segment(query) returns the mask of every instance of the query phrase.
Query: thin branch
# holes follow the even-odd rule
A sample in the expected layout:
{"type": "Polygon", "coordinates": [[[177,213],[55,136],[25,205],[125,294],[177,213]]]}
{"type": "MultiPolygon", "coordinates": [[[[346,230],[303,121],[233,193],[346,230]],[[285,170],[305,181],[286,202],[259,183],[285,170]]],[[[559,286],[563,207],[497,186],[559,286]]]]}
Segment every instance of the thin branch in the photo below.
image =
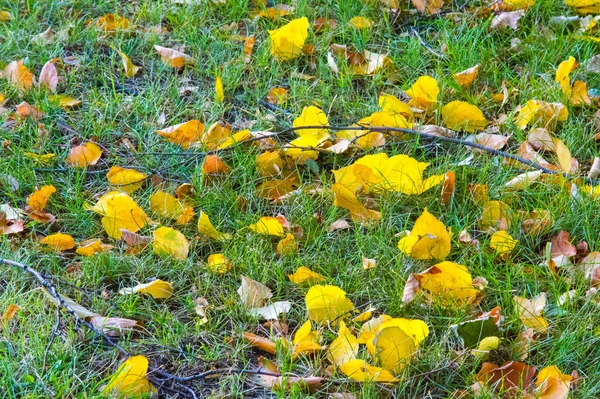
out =
{"type": "Polygon", "coordinates": [[[440,53],[435,50],[424,41],[418,32],[418,31],[411,27],[410,29],[410,33],[417,38],[417,39],[422,46],[429,52],[435,56],[444,59],[446,58],[446,55],[440,53]]]}

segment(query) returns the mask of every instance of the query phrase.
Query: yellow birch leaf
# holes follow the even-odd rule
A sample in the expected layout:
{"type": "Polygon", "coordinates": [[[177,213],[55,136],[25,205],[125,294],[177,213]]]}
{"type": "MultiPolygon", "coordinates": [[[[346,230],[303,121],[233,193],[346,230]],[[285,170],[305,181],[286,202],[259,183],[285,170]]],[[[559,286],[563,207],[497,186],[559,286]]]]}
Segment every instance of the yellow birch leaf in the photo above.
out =
{"type": "Polygon", "coordinates": [[[332,190],[334,193],[334,206],[344,208],[348,210],[352,220],[359,223],[368,224],[376,222],[381,219],[381,213],[377,211],[366,208],[348,188],[341,184],[336,183],[332,186],[332,190]]]}
{"type": "Polygon", "coordinates": [[[73,237],[67,234],[60,233],[56,233],[48,236],[40,240],[40,243],[50,246],[53,249],[60,252],[74,248],[76,245],[73,237]]]}
{"type": "Polygon", "coordinates": [[[558,67],[556,72],[555,81],[559,83],[564,94],[568,97],[570,97],[571,93],[570,73],[579,66],[575,58],[571,56],[568,60],[561,62],[558,67]]]}
{"type": "Polygon", "coordinates": [[[278,60],[283,61],[293,59],[299,57],[303,52],[303,47],[308,36],[308,31],[309,23],[307,18],[303,17],[291,21],[286,25],[276,30],[270,30],[268,31],[270,38],[270,53],[278,60]]]}
{"type": "Polygon", "coordinates": [[[410,108],[410,107],[407,103],[403,102],[395,96],[388,94],[381,94],[378,100],[378,104],[381,110],[382,111],[391,114],[398,114],[402,115],[405,119],[409,120],[413,117],[413,113],[410,108]]]}
{"type": "Polygon", "coordinates": [[[222,233],[216,230],[210,220],[208,215],[204,212],[201,212],[199,218],[197,226],[200,233],[208,237],[218,241],[227,240],[231,238],[231,234],[222,233]]]}
{"type": "Polygon", "coordinates": [[[242,142],[251,138],[252,136],[249,130],[243,130],[238,132],[237,132],[230,136],[220,143],[217,147],[217,149],[222,149],[230,147],[238,143],[242,142]]]}
{"type": "Polygon", "coordinates": [[[339,366],[352,360],[355,360],[357,356],[359,348],[359,344],[357,338],[352,334],[343,321],[339,322],[338,335],[330,344],[328,350],[328,358],[334,365],[339,366]]]}
{"type": "Polygon", "coordinates": [[[257,223],[248,226],[251,230],[259,234],[271,236],[281,237],[285,237],[284,227],[278,219],[273,217],[261,217],[257,223]]]}
{"type": "Polygon", "coordinates": [[[352,18],[351,18],[349,22],[349,25],[359,30],[369,29],[373,27],[374,25],[373,21],[370,19],[366,17],[360,16],[356,16],[352,18]]]}
{"type": "Polygon", "coordinates": [[[505,256],[509,255],[517,244],[519,242],[504,230],[499,230],[492,235],[490,241],[490,246],[498,255],[505,256]]]}
{"type": "Polygon", "coordinates": [[[124,396],[130,396],[143,395],[156,392],[156,388],[149,382],[146,376],[148,368],[148,360],[143,355],[139,355],[128,358],[119,369],[111,378],[109,382],[102,391],[103,396],[116,392],[124,396]]]}
{"type": "Polygon", "coordinates": [[[401,251],[415,259],[422,260],[436,259],[443,260],[449,255],[451,248],[451,237],[449,229],[441,222],[425,209],[422,214],[416,221],[412,230],[409,235],[399,240],[398,247],[401,251]]]}
{"type": "Polygon", "coordinates": [[[464,89],[470,87],[473,83],[478,74],[479,69],[480,65],[478,64],[474,66],[458,73],[454,74],[454,77],[457,83],[464,89]]]}
{"type": "Polygon", "coordinates": [[[473,286],[473,279],[466,266],[451,262],[445,261],[437,264],[416,276],[420,284],[420,288],[427,291],[433,301],[439,301],[444,304],[457,304],[472,303],[476,298],[480,291],[473,286]]]}
{"type": "Polygon", "coordinates": [[[222,103],[225,97],[223,85],[221,77],[217,74],[215,81],[215,96],[216,100],[218,103],[222,103]]]}
{"type": "Polygon", "coordinates": [[[102,151],[99,146],[91,142],[88,142],[83,145],[71,148],[68,156],[66,162],[73,167],[84,168],[90,165],[95,165],[98,161],[102,155],[102,151]]]}
{"type": "Polygon", "coordinates": [[[369,365],[366,361],[359,359],[355,360],[352,360],[345,363],[340,366],[340,371],[353,380],[361,382],[367,382],[369,381],[381,383],[394,383],[400,381],[393,376],[390,372],[382,368],[369,365]]]}
{"type": "Polygon", "coordinates": [[[91,210],[103,216],[102,220],[102,224],[109,236],[116,239],[120,239],[122,235],[121,228],[135,233],[145,226],[150,220],[145,213],[130,196],[125,193],[116,191],[112,191],[102,196],[94,206],[87,206],[86,209],[91,210]]]}
{"type": "Polygon", "coordinates": [[[101,240],[97,240],[91,239],[80,243],[76,251],[79,254],[85,256],[91,256],[97,253],[101,253],[106,252],[113,248],[113,246],[108,244],[102,244],[101,240]]]}
{"type": "Polygon", "coordinates": [[[176,259],[182,260],[187,259],[189,252],[189,243],[182,233],[172,228],[163,226],[154,231],[153,250],[156,254],[163,256],[170,256],[176,259]]]}
{"type": "Polygon", "coordinates": [[[106,14],[96,20],[96,25],[101,29],[105,31],[113,31],[119,29],[127,29],[130,25],[130,21],[125,17],[114,14],[106,14]]]}
{"type": "Polygon", "coordinates": [[[570,152],[568,148],[563,141],[557,138],[553,137],[552,139],[554,144],[554,148],[558,159],[559,165],[562,171],[567,174],[571,172],[572,166],[572,158],[570,152]]]}
{"type": "Polygon", "coordinates": [[[63,94],[59,94],[57,95],[53,95],[49,96],[49,100],[52,102],[57,103],[61,108],[66,109],[72,108],[77,106],[81,104],[83,102],[82,101],[63,94]]]}
{"type": "Polygon", "coordinates": [[[489,123],[479,108],[471,104],[461,101],[452,101],[444,106],[442,109],[442,119],[445,126],[450,129],[455,130],[464,130],[468,132],[473,132],[479,130],[483,130],[489,123]]]}
{"type": "Polygon", "coordinates": [[[587,83],[578,80],[574,82],[569,99],[571,103],[574,107],[582,106],[584,104],[591,105],[591,100],[588,93],[587,83]]]}
{"type": "Polygon", "coordinates": [[[126,54],[119,50],[115,49],[120,56],[122,60],[122,64],[125,72],[126,77],[131,78],[136,75],[141,68],[141,67],[134,65],[131,59],[126,54]]]}
{"type": "Polygon", "coordinates": [[[111,185],[118,189],[130,194],[139,189],[148,176],[145,174],[132,169],[124,168],[117,166],[112,166],[106,176],[107,179],[111,185]]]}
{"type": "Polygon", "coordinates": [[[515,118],[515,123],[518,128],[523,129],[528,125],[539,125],[542,127],[551,128],[558,122],[565,121],[569,115],[567,108],[561,103],[550,103],[538,100],[529,100],[520,110],[518,114],[515,118]]]}
{"type": "MultiPolygon", "coordinates": [[[[328,126],[328,120],[326,114],[320,109],[314,106],[307,107],[304,107],[301,115],[294,119],[292,127],[297,128],[305,126],[328,126]]],[[[303,129],[295,130],[299,137],[312,136],[316,138],[319,144],[329,138],[329,129],[312,128],[310,129],[303,129]]]]}
{"type": "Polygon", "coordinates": [[[326,279],[326,277],[320,274],[313,271],[305,266],[301,266],[292,274],[288,274],[287,276],[291,282],[296,284],[300,284],[307,281],[312,282],[318,282],[322,281],[326,279]]]}
{"type": "Polygon", "coordinates": [[[220,274],[224,274],[233,268],[229,260],[224,255],[219,253],[209,255],[208,260],[208,269],[212,272],[220,274]]]}
{"type": "Polygon", "coordinates": [[[433,78],[429,76],[420,76],[417,80],[406,92],[412,99],[409,105],[425,110],[429,110],[435,106],[439,92],[437,81],[433,78]]]}
{"type": "Polygon", "coordinates": [[[159,190],[150,196],[150,209],[154,212],[162,216],[175,220],[177,224],[183,224],[187,223],[193,219],[194,215],[193,207],[187,206],[182,202],[180,200],[169,194],[159,190]]]}
{"type": "Polygon", "coordinates": [[[298,246],[295,237],[292,233],[287,233],[286,238],[281,239],[277,245],[277,252],[281,254],[287,255],[292,254],[298,250],[298,246]]]}
{"type": "Polygon", "coordinates": [[[197,120],[190,120],[190,121],[176,125],[160,130],[155,131],[160,135],[165,138],[170,142],[179,145],[183,148],[186,149],[195,143],[200,141],[205,130],[205,125],[201,122],[197,120]]]}
{"type": "Polygon", "coordinates": [[[404,367],[407,361],[416,351],[416,346],[413,339],[409,336],[400,328],[396,326],[382,327],[377,333],[374,340],[375,349],[376,351],[375,356],[382,367],[395,375],[399,374],[404,367]]]}
{"type": "Polygon", "coordinates": [[[305,298],[306,306],[310,320],[320,324],[333,322],[340,318],[354,309],[354,305],[346,296],[346,292],[338,287],[329,285],[315,285],[309,289],[305,298]]]}
{"type": "Polygon", "coordinates": [[[600,14],[600,1],[596,0],[564,0],[566,5],[574,8],[577,13],[582,14],[600,14]]]}
{"type": "Polygon", "coordinates": [[[119,290],[119,294],[123,295],[127,295],[135,293],[138,293],[151,296],[155,299],[166,299],[172,296],[174,292],[174,288],[172,284],[162,280],[158,279],[146,284],[139,284],[133,287],[129,288],[124,288],[119,290]]]}
{"type": "Polygon", "coordinates": [[[52,194],[56,193],[56,188],[52,185],[45,185],[40,188],[33,193],[28,197],[27,202],[28,206],[33,210],[42,211],[47,205],[49,198],[52,194]]]}
{"type": "Polygon", "coordinates": [[[547,331],[548,327],[548,321],[542,316],[546,303],[546,293],[542,293],[531,300],[523,297],[514,296],[513,299],[516,305],[519,316],[525,327],[532,328],[539,333],[543,333],[547,331]]]}
{"type": "Polygon", "coordinates": [[[155,44],[154,48],[160,56],[163,63],[170,66],[174,68],[181,68],[187,65],[191,66],[194,65],[194,61],[192,57],[180,51],[170,48],[163,47],[155,44]]]}

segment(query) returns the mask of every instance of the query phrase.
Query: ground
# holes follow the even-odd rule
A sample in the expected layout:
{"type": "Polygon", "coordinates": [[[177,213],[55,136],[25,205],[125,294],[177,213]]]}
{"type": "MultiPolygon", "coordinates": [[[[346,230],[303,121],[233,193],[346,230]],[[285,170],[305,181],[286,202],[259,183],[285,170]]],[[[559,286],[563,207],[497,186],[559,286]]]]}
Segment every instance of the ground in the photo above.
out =
{"type": "MultiPolygon", "coordinates": [[[[152,365],[182,375],[220,368],[255,369],[260,355],[275,359],[282,372],[328,377],[317,398],[333,392],[355,393],[356,397],[445,398],[472,385],[482,362],[466,353],[452,326],[499,305],[503,309],[502,344],[487,360],[499,364],[516,358],[510,346],[524,329],[513,300],[514,295],[531,298],[545,291],[549,299],[544,314],[550,325],[547,333],[537,335],[525,362],[541,369],[554,364],[567,374],[576,369],[581,378],[572,397],[600,396],[599,307],[583,295],[590,287],[585,277],[557,275],[542,265],[545,245],[560,229],[570,232],[573,242],[586,241],[592,251],[600,248],[598,206],[592,199],[573,200],[564,184],[542,183],[517,191],[507,191],[504,184],[523,171],[490,154],[476,154],[469,164],[458,164],[472,154],[465,146],[409,138],[389,141],[384,148],[348,155],[320,154],[318,161],[296,169],[305,191],[277,204],[257,197],[256,186],[266,180],[256,170],[257,147],[239,146],[220,155],[233,170],[223,179],[207,179],[200,170],[204,155],[168,142],[154,131],[195,118],[209,124],[226,121],[236,130],[279,131],[289,126],[306,105],[322,107],[332,125],[350,125],[378,110],[378,96],[385,92],[399,97],[422,75],[434,76],[440,87],[437,108],[428,116],[431,124],[442,124],[439,111],[444,103],[459,99],[477,105],[488,119],[513,118],[516,107],[531,99],[567,102],[554,78],[557,65],[572,56],[582,63],[597,53],[598,43],[582,39],[577,27],[551,23],[552,17],[577,15],[560,1],[537,0],[520,21],[518,29],[491,30],[491,17],[473,12],[479,1],[448,1],[441,15],[420,17],[409,1],[400,1],[403,12],[398,18],[378,1],[336,0],[297,0],[293,14],[273,19],[253,17],[258,7],[254,2],[239,0],[185,4],[168,1],[0,1],[0,8],[13,16],[0,24],[0,67],[22,58],[36,75],[49,59],[70,57],[78,63],[60,70],[59,92],[83,101],[81,106],[65,111],[49,101],[47,91],[35,88],[22,94],[2,78],[0,87],[9,110],[24,100],[47,113],[41,121],[50,134],[40,140],[36,121],[10,123],[8,112],[0,115],[5,124],[0,129],[0,176],[13,176],[19,187],[0,183],[0,203],[23,208],[29,195],[44,184],[57,187],[46,208],[58,218],[53,224],[28,220],[24,233],[0,236],[0,256],[22,262],[53,278],[60,292],[102,315],[134,319],[143,322],[145,331],[121,338],[120,343],[132,354],[144,354],[152,365]],[[289,354],[270,355],[250,347],[242,337],[244,330],[266,337],[268,332],[255,317],[248,315],[237,294],[242,274],[271,287],[274,300],[292,301],[292,310],[284,318],[293,332],[307,320],[304,298],[309,286],[290,283],[287,275],[303,265],[327,277],[326,283],[342,288],[355,305],[397,317],[422,319],[429,327],[429,335],[403,373],[401,383],[390,386],[354,382],[339,374],[327,376],[325,353],[290,361],[289,354]],[[118,242],[106,236],[98,215],[84,207],[109,190],[105,171],[114,164],[161,176],[163,190],[172,193],[181,183],[190,183],[196,191],[191,200],[196,213],[205,211],[219,230],[234,234],[231,240],[221,243],[199,237],[195,222],[178,226],[148,210],[149,196],[158,189],[152,180],[131,195],[156,222],[179,229],[192,244],[186,260],[157,256],[150,250],[129,256],[118,242]],[[378,224],[328,232],[327,227],[339,218],[348,218],[347,210],[333,206],[331,170],[350,164],[362,154],[378,152],[405,154],[430,164],[426,176],[454,171],[457,185],[449,205],[442,203],[439,186],[414,197],[395,192],[372,196],[371,205],[384,215],[378,224]],[[414,260],[398,250],[398,233],[409,230],[425,207],[454,231],[449,260],[467,266],[472,276],[482,276],[489,281],[479,305],[446,307],[417,300],[407,305],[401,300],[409,273],[421,273],[436,262],[414,260]],[[468,184],[488,184],[490,198],[503,201],[515,210],[549,209],[553,223],[541,234],[526,235],[517,223],[508,231],[519,242],[509,259],[502,259],[488,249],[489,237],[477,227],[482,207],[471,200],[468,184]],[[281,62],[271,56],[268,31],[299,17],[335,19],[337,27],[322,33],[309,32],[312,54],[281,62]],[[327,64],[327,50],[333,42],[388,55],[393,66],[368,77],[334,73],[327,64]],[[305,231],[297,252],[289,256],[276,253],[276,240],[252,233],[245,227],[262,217],[280,214],[305,231]],[[61,231],[79,242],[93,237],[116,246],[112,251],[85,258],[72,251],[58,253],[39,244],[39,238],[61,231]],[[100,163],[87,169],[70,168],[64,163],[71,146],[92,140],[104,149],[100,163]],[[119,295],[117,290],[157,278],[173,283],[175,295],[163,301],[139,295],[119,295]],[[177,48],[194,58],[195,65],[178,71],[162,63],[153,45],[177,48]],[[93,26],[93,21],[110,12],[127,17],[136,28],[108,33],[93,26]],[[207,270],[207,256],[222,251],[234,267],[224,275],[207,270]],[[262,102],[271,88],[279,86],[289,89],[288,101],[272,111],[262,102]],[[462,91],[452,76],[479,63],[481,71],[472,87],[462,91]],[[243,61],[243,42],[235,39],[243,22],[256,41],[249,64],[243,61]],[[113,47],[127,53],[142,69],[133,79],[124,77],[120,58],[113,47]],[[375,21],[373,29],[356,30],[347,23],[359,14],[375,21]],[[465,228],[480,241],[481,247],[458,245],[458,233],[465,228]],[[195,313],[195,298],[209,300],[207,324],[195,313]],[[503,80],[513,91],[505,103],[494,102],[491,95],[500,92],[503,80]],[[26,152],[57,154],[47,166],[27,156],[26,152]],[[31,40],[50,26],[57,36],[49,43],[31,40]],[[223,79],[225,101],[215,101],[215,76],[223,79]],[[558,306],[559,296],[572,289],[580,299],[558,306]],[[362,268],[361,256],[377,259],[376,267],[367,271],[362,268]]],[[[0,333],[0,389],[3,397],[102,397],[99,391],[126,358],[61,311],[58,325],[56,308],[33,279],[21,270],[3,265],[0,269],[0,312],[14,304],[21,308],[11,321],[5,322],[0,333]]],[[[569,107],[570,116],[555,132],[586,171],[599,150],[594,141],[595,106],[569,107]]],[[[192,385],[198,394],[215,397],[308,397],[303,390],[264,389],[243,374],[233,373],[192,385]]],[[[514,154],[529,132],[509,123],[500,125],[500,133],[511,136],[506,151],[514,154]]],[[[581,67],[572,74],[593,89],[600,86],[600,76],[581,67]]],[[[326,343],[337,334],[334,327],[323,331],[326,343]]],[[[151,224],[139,233],[151,235],[156,226],[151,224]]]]}

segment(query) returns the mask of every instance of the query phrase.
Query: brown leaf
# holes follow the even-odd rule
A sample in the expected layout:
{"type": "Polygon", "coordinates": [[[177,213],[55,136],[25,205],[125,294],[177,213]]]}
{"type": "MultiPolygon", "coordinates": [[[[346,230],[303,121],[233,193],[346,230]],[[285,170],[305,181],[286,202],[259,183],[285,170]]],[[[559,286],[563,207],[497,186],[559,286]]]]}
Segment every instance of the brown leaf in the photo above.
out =
{"type": "Polygon", "coordinates": [[[16,219],[7,220],[7,215],[5,211],[0,211],[0,235],[4,234],[5,235],[18,233],[24,230],[24,223],[22,220],[16,219]]]}
{"type": "Polygon", "coordinates": [[[242,283],[237,292],[241,299],[242,303],[248,307],[253,308],[260,307],[264,305],[267,299],[271,298],[273,294],[270,289],[266,286],[259,282],[242,275],[241,277],[242,283]]]}
{"type": "Polygon", "coordinates": [[[436,14],[440,11],[444,4],[444,0],[411,0],[412,4],[421,12],[425,12],[428,14],[436,14]]]}
{"type": "Polygon", "coordinates": [[[483,363],[480,372],[476,375],[476,380],[484,383],[491,387],[494,387],[497,392],[505,392],[509,391],[518,392],[528,388],[532,382],[537,368],[523,363],[511,361],[505,363],[500,367],[492,363],[483,363]]]}
{"type": "Polygon", "coordinates": [[[124,318],[120,318],[99,316],[94,316],[89,319],[89,322],[97,329],[102,331],[106,335],[110,337],[117,337],[132,331],[139,330],[141,326],[138,321],[133,320],[124,318]]]}
{"type": "Polygon", "coordinates": [[[317,33],[327,30],[331,30],[335,28],[337,26],[337,22],[336,21],[332,19],[328,19],[321,17],[319,17],[314,21],[313,26],[313,31],[317,33]]]}
{"type": "Polygon", "coordinates": [[[444,174],[444,179],[442,187],[441,197],[443,205],[448,205],[454,193],[456,177],[454,171],[449,171],[444,174]]]}
{"type": "Polygon", "coordinates": [[[569,257],[573,256],[577,254],[577,250],[575,246],[570,243],[570,236],[568,232],[561,230],[551,241],[551,258],[554,258],[558,256],[564,256],[569,257]]]}
{"type": "Polygon", "coordinates": [[[349,229],[352,227],[351,226],[347,221],[343,219],[340,219],[335,221],[328,227],[327,231],[331,233],[332,232],[336,230],[342,230],[349,229]]]}
{"type": "MultiPolygon", "coordinates": [[[[480,134],[470,136],[465,140],[479,144],[486,147],[492,148],[498,150],[505,146],[511,136],[505,136],[497,134],[483,133],[478,133],[480,134]]],[[[480,152],[483,150],[474,150],[480,152]]]]}
{"type": "Polygon", "coordinates": [[[532,130],[528,136],[527,140],[531,145],[531,146],[537,150],[543,150],[555,152],[556,150],[554,139],[551,134],[547,129],[543,128],[537,128],[532,130]]]}
{"type": "Polygon", "coordinates": [[[24,118],[28,117],[32,119],[37,121],[45,116],[44,112],[32,106],[26,102],[22,102],[16,106],[16,111],[18,115],[24,118]]]}
{"type": "Polygon", "coordinates": [[[491,26],[494,29],[510,28],[514,30],[518,29],[518,23],[520,18],[524,16],[525,11],[521,9],[522,10],[518,10],[510,12],[500,12],[492,19],[491,26]]]}
{"type": "Polygon", "coordinates": [[[418,293],[420,289],[420,283],[417,277],[414,273],[411,273],[408,278],[405,284],[402,301],[404,303],[408,303],[412,302],[418,293]]]}
{"type": "Polygon", "coordinates": [[[55,92],[58,84],[58,75],[56,67],[52,61],[48,61],[43,67],[40,73],[38,85],[39,87],[46,86],[51,92],[55,92]]]}

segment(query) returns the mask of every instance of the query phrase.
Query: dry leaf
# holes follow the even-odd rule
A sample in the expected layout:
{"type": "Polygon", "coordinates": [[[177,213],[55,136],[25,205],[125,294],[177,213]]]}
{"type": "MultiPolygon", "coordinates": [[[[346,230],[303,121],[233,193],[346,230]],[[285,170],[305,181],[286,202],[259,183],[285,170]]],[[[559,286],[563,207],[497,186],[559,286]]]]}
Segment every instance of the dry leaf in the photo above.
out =
{"type": "Polygon", "coordinates": [[[237,292],[241,299],[242,303],[246,306],[250,308],[255,308],[263,306],[268,299],[272,297],[272,293],[270,289],[266,286],[254,280],[242,275],[241,278],[242,283],[237,292]]]}
{"type": "Polygon", "coordinates": [[[160,56],[162,62],[174,68],[181,68],[187,65],[192,66],[194,65],[194,61],[192,57],[180,51],[170,48],[155,45],[154,47],[160,56]]]}
{"type": "Polygon", "coordinates": [[[135,293],[139,293],[151,296],[156,299],[166,299],[172,296],[174,292],[174,288],[172,284],[168,282],[158,279],[146,284],[139,284],[133,287],[129,288],[124,288],[119,290],[119,294],[126,295],[135,293]]]}
{"type": "Polygon", "coordinates": [[[38,85],[40,87],[45,86],[51,92],[55,92],[58,84],[58,74],[55,66],[52,61],[48,61],[43,67],[40,73],[38,85]]]}

